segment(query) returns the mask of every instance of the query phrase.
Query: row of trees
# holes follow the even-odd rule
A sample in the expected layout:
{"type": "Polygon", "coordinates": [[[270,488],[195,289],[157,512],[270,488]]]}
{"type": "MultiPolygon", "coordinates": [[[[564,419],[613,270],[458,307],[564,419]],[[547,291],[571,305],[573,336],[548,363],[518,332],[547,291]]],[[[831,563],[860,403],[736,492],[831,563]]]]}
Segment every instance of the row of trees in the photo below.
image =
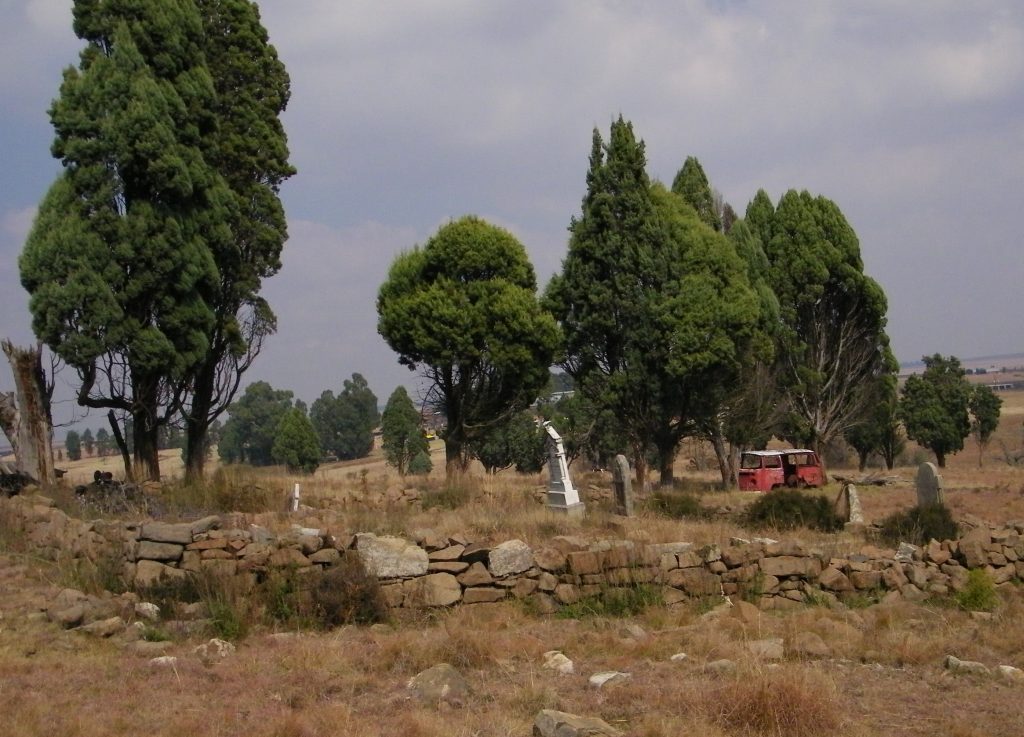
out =
{"type": "Polygon", "coordinates": [[[230,416],[221,431],[218,452],[224,462],[261,466],[281,464],[295,471],[311,473],[325,457],[340,460],[349,460],[368,456],[373,447],[375,429],[380,425],[385,459],[402,473],[424,473],[430,470],[429,446],[422,429],[421,416],[403,386],[392,392],[382,415],[377,408],[377,398],[362,375],[355,372],[336,397],[331,391],[324,391],[309,409],[288,390],[276,390],[266,382],[256,382],[248,386],[240,399],[229,407],[230,416]]]}
{"type": "Polygon", "coordinates": [[[179,421],[184,426],[187,474],[202,475],[210,427],[232,401],[244,374],[275,327],[275,315],[259,293],[262,281],[278,271],[287,226],[277,191],[293,173],[280,117],[290,97],[289,78],[261,23],[257,6],[248,0],[140,0],[131,3],[76,0],[73,7],[74,31],[85,44],[77,67],[68,68],[49,114],[56,134],[52,150],[64,169],[43,200],[19,262],[22,285],[29,291],[34,334],[78,374],[77,400],[83,406],[107,411],[111,432],[126,459],[126,472],[159,479],[158,440],[161,428],[179,421]]]}
{"type": "Polygon", "coordinates": [[[645,147],[622,116],[612,124],[607,143],[595,129],[581,213],[571,221],[568,255],[540,298],[524,248],[507,232],[470,216],[444,225],[432,239],[397,258],[378,294],[379,331],[409,368],[420,371],[436,391],[435,402],[449,419],[445,437],[449,472],[462,469],[470,457],[488,455],[488,438],[536,398],[554,361],[572,378],[577,392],[569,404],[551,411],[570,414],[571,445],[607,452],[630,451],[641,482],[652,458],[664,484],[672,481],[674,460],[683,437],[708,438],[718,453],[723,479],[734,484],[739,451],[766,443],[773,434],[819,449],[862,421],[880,384],[896,372],[885,331],[886,300],[879,285],[864,274],[857,237],[837,206],[825,198],[791,189],[775,204],[759,190],[741,219],[712,189],[697,159],[688,157],[669,189],[647,177],[645,147]]]}
{"type": "Polygon", "coordinates": [[[880,386],[871,410],[862,422],[847,433],[846,439],[858,452],[862,470],[870,453],[879,453],[890,470],[904,445],[904,435],[933,452],[940,467],[945,467],[946,456],[964,449],[964,439],[973,434],[979,450],[978,463],[982,465],[984,451],[998,425],[1002,401],[989,386],[969,384],[958,358],[936,355],[924,357],[924,372],[909,377],[898,394],[894,380],[880,386]]]}

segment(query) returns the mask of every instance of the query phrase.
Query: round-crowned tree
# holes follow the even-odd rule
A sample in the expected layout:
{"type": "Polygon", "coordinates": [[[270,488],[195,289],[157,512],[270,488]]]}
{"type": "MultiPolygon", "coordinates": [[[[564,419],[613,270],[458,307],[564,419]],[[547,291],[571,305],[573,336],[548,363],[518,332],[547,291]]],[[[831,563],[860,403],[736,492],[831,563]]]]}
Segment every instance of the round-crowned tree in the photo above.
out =
{"type": "Polygon", "coordinates": [[[429,442],[421,429],[420,416],[404,387],[398,386],[389,398],[382,415],[381,426],[383,451],[388,464],[392,465],[403,475],[408,471],[411,461],[421,453],[429,453],[429,442]]]}
{"type": "Polygon", "coordinates": [[[535,272],[521,243],[507,231],[469,215],[444,225],[425,245],[399,255],[393,263],[378,296],[379,332],[398,354],[400,363],[420,372],[431,384],[437,407],[446,414],[447,424],[445,431],[447,473],[464,470],[468,462],[467,443],[531,403],[546,383],[560,333],[554,319],[537,301],[535,272]]]}

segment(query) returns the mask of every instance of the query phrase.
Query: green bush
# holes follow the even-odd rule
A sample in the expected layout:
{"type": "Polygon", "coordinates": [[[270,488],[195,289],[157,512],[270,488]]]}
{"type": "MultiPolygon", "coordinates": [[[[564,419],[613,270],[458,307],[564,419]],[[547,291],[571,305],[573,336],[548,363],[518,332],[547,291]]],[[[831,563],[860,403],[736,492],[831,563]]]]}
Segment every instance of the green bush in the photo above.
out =
{"type": "Polygon", "coordinates": [[[688,493],[659,492],[654,493],[648,503],[651,510],[661,515],[676,519],[707,519],[712,515],[712,511],[701,504],[699,499],[696,495],[688,493]]]}
{"type": "Polygon", "coordinates": [[[906,542],[917,545],[926,545],[932,538],[939,541],[957,539],[958,529],[949,509],[944,504],[931,504],[933,505],[916,506],[907,511],[894,513],[881,522],[881,534],[883,539],[892,544],[906,542]]]}
{"type": "Polygon", "coordinates": [[[763,495],[748,508],[745,516],[747,524],[753,527],[768,527],[781,530],[806,527],[826,532],[831,532],[842,528],[843,522],[835,513],[829,500],[822,496],[813,496],[794,490],[775,490],[763,495]]]}
{"type": "Polygon", "coordinates": [[[660,588],[644,584],[638,584],[633,586],[605,588],[595,595],[582,598],[575,603],[567,605],[558,611],[557,617],[565,619],[580,619],[588,617],[627,617],[637,615],[649,607],[664,604],[660,588]]]}
{"type": "Polygon", "coordinates": [[[339,562],[326,571],[318,580],[312,591],[313,602],[319,621],[327,627],[335,627],[347,624],[369,624],[386,621],[389,617],[389,608],[377,578],[366,570],[359,555],[352,551],[346,551],[339,562]]]}
{"type": "Polygon", "coordinates": [[[969,570],[967,583],[963,590],[955,594],[955,601],[961,608],[967,611],[992,611],[999,602],[999,597],[992,580],[985,570],[981,569],[969,570]]]}
{"type": "Polygon", "coordinates": [[[426,475],[430,473],[432,469],[432,461],[428,452],[420,451],[410,460],[408,468],[408,473],[412,475],[426,475]]]}

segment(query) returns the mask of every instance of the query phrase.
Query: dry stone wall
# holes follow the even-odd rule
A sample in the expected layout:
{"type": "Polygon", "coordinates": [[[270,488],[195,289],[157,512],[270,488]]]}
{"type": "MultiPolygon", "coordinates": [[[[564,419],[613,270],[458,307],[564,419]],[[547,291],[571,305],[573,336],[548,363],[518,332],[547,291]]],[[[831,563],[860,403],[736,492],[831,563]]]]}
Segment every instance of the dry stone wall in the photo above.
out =
{"type": "Polygon", "coordinates": [[[957,540],[930,543],[923,548],[902,544],[896,550],[867,546],[841,557],[792,541],[730,539],[729,545],[697,547],[687,542],[646,544],[625,540],[590,541],[561,535],[536,548],[514,539],[490,547],[460,536],[444,537],[426,529],[410,540],[368,533],[338,534],[298,526],[278,535],[240,515],[211,516],[179,523],[148,521],[141,524],[74,520],[42,496],[20,496],[0,501],[0,522],[9,533],[13,531],[35,554],[52,559],[63,557],[94,562],[115,559],[125,580],[140,587],[202,571],[244,578],[253,583],[273,569],[323,569],[334,565],[346,551],[356,551],[368,571],[377,577],[391,607],[438,607],[531,598],[541,611],[550,611],[610,588],[642,584],[659,587],[667,605],[702,596],[737,595],[756,601],[762,609],[781,609],[860,594],[916,599],[958,591],[966,585],[969,569],[985,569],[997,585],[1024,578],[1024,522],[997,529],[979,526],[957,540]]]}

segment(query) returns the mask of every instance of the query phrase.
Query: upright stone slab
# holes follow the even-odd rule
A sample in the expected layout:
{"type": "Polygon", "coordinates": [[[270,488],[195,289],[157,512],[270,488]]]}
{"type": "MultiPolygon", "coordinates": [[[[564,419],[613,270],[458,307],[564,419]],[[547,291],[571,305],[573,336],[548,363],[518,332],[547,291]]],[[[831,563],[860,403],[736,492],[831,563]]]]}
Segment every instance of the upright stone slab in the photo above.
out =
{"type": "Polygon", "coordinates": [[[835,513],[844,523],[855,524],[864,524],[863,512],[856,487],[853,484],[845,483],[836,499],[834,506],[835,513]]]}
{"type": "Polygon", "coordinates": [[[584,505],[580,500],[578,492],[573,485],[569,474],[568,465],[561,437],[549,422],[544,422],[544,427],[548,435],[547,443],[548,447],[550,479],[547,495],[547,505],[549,509],[570,514],[582,514],[584,510],[584,505]]]}
{"type": "Polygon", "coordinates": [[[633,500],[630,469],[628,460],[624,455],[620,454],[615,457],[613,465],[613,479],[616,513],[623,516],[633,516],[633,500]]]}
{"type": "Polygon", "coordinates": [[[943,486],[943,480],[935,465],[930,462],[925,462],[919,466],[916,478],[917,501],[919,506],[938,504],[944,503],[943,486]]]}

